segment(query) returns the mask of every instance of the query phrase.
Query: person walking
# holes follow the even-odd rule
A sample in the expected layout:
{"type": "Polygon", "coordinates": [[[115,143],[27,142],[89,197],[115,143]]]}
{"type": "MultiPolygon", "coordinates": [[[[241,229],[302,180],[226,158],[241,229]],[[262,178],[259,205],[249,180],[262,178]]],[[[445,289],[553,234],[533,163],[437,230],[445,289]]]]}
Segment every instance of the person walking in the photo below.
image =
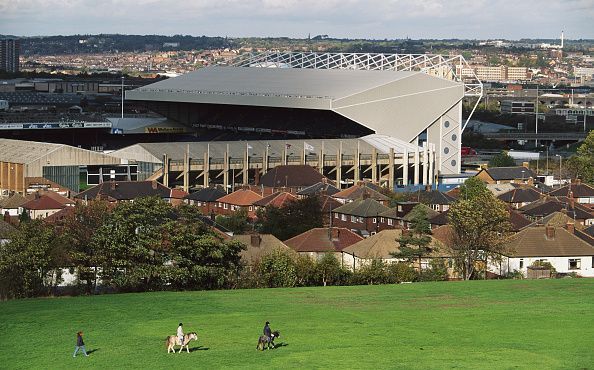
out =
{"type": "Polygon", "coordinates": [[[181,323],[179,323],[179,325],[177,329],[177,336],[179,341],[181,345],[184,345],[184,341],[183,324],[181,323]]]}
{"type": "Polygon", "coordinates": [[[77,340],[75,350],[73,355],[73,359],[77,354],[80,349],[86,357],[88,357],[83,339],[83,332],[81,331],[80,330],[77,334],[77,340]]]}

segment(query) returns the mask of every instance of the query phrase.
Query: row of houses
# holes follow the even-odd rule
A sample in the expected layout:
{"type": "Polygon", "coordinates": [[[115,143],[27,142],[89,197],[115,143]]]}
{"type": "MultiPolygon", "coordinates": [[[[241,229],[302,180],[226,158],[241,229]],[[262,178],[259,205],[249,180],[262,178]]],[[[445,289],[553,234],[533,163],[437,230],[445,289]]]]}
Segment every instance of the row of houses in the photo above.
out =
{"type": "MultiPolygon", "coordinates": [[[[157,196],[175,205],[185,202],[200,208],[203,214],[208,216],[229,215],[243,208],[252,220],[256,219],[258,209],[272,206],[281,208],[299,199],[315,195],[320,198],[325,227],[311,230],[284,241],[274,240],[272,235],[257,235],[247,236],[220,234],[225,237],[249,240],[249,248],[263,248],[259,245],[272,245],[316,258],[325,253],[335,253],[343,265],[355,269],[373,259],[381,259],[388,262],[396,261],[390,254],[398,250],[397,239],[408,232],[411,219],[411,210],[418,205],[425,208],[433,233],[431,241],[433,253],[423,258],[422,266],[428,266],[431,260],[437,258],[453,265],[452,256],[448,254],[451,232],[448,220],[449,207],[460,196],[457,188],[444,193],[434,189],[417,189],[396,201],[387,195],[374,183],[360,182],[342,190],[310,166],[282,166],[269,171],[262,179],[262,185],[241,187],[229,193],[217,187],[199,189],[189,194],[177,189],[171,189],[155,181],[133,182],[105,182],[69,198],[47,191],[40,191],[23,197],[17,194],[0,201],[0,209],[9,223],[25,211],[32,218],[47,218],[55,220],[71,212],[76,201],[106,200],[110,202],[131,201],[138,197],[157,196]]],[[[534,181],[535,175],[529,168],[517,167],[485,169],[476,176],[487,184],[487,188],[499,199],[508,204],[509,220],[515,235],[509,243],[509,253],[496,264],[488,264],[488,271],[494,275],[505,275],[516,270],[528,276],[529,268],[536,262],[550,262],[559,273],[576,273],[583,276],[594,276],[594,188],[578,181],[556,189],[550,189],[534,181]]],[[[253,257],[266,252],[264,248],[245,252],[253,257]]]]}

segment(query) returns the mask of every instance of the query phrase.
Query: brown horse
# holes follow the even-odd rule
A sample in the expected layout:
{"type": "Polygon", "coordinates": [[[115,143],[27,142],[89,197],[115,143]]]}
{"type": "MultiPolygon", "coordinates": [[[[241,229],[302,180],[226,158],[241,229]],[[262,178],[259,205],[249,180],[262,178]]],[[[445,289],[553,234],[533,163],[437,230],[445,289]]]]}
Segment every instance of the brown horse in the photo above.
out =
{"type": "Polygon", "coordinates": [[[260,336],[258,340],[257,349],[262,351],[267,348],[270,349],[270,348],[275,349],[274,340],[275,339],[280,337],[280,332],[276,331],[275,331],[271,333],[271,337],[268,337],[264,335],[260,336]]]}
{"type": "Polygon", "coordinates": [[[168,353],[170,353],[172,350],[174,354],[175,352],[174,346],[178,345],[181,346],[179,352],[180,354],[184,347],[185,347],[189,354],[189,350],[188,346],[190,341],[192,340],[196,340],[198,339],[197,334],[196,332],[192,332],[184,335],[183,346],[179,339],[176,335],[171,335],[166,338],[166,343],[168,353]]]}

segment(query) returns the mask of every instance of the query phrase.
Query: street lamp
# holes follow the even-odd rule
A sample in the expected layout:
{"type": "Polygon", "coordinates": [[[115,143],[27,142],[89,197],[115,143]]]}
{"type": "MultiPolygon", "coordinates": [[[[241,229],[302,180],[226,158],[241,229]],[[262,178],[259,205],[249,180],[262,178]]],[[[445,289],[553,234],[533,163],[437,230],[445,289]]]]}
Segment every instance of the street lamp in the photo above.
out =
{"type": "Polygon", "coordinates": [[[563,186],[562,185],[561,181],[562,171],[562,156],[560,154],[556,154],[557,157],[559,157],[559,187],[563,186]]]}

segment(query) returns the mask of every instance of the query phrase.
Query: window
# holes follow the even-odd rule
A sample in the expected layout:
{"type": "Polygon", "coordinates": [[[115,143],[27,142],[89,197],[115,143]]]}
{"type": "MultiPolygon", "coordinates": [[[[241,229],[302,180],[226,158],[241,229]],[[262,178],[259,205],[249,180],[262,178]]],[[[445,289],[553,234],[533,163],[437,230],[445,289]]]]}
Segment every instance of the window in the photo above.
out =
{"type": "Polygon", "coordinates": [[[253,211],[253,206],[249,206],[249,211],[253,211]]]}
{"type": "Polygon", "coordinates": [[[223,206],[225,206],[222,208],[227,209],[228,209],[228,204],[225,203],[223,206]]]}
{"type": "Polygon", "coordinates": [[[569,266],[568,269],[571,270],[577,270],[581,269],[581,259],[569,259],[568,262],[569,262],[569,266]]]}
{"type": "Polygon", "coordinates": [[[402,212],[403,211],[403,207],[400,205],[398,205],[398,212],[402,212]]]}
{"type": "Polygon", "coordinates": [[[519,267],[520,269],[524,267],[524,260],[522,259],[520,259],[519,263],[519,267]]]}
{"type": "Polygon", "coordinates": [[[389,226],[392,226],[393,224],[393,220],[392,219],[388,219],[387,223],[388,223],[389,226]]]}
{"type": "Polygon", "coordinates": [[[337,213],[335,213],[334,216],[337,220],[339,218],[339,214],[337,213]]]}
{"type": "Polygon", "coordinates": [[[342,214],[341,217],[341,219],[342,221],[346,221],[346,215],[342,214]]]}
{"type": "Polygon", "coordinates": [[[353,223],[357,221],[357,217],[353,216],[351,216],[351,222],[353,222],[353,223]]]}
{"type": "Polygon", "coordinates": [[[372,224],[373,222],[375,224],[377,221],[376,217],[375,219],[374,217],[372,220],[372,224]]]}
{"type": "Polygon", "coordinates": [[[385,222],[383,217],[380,218],[380,223],[384,223],[385,222]]]}

